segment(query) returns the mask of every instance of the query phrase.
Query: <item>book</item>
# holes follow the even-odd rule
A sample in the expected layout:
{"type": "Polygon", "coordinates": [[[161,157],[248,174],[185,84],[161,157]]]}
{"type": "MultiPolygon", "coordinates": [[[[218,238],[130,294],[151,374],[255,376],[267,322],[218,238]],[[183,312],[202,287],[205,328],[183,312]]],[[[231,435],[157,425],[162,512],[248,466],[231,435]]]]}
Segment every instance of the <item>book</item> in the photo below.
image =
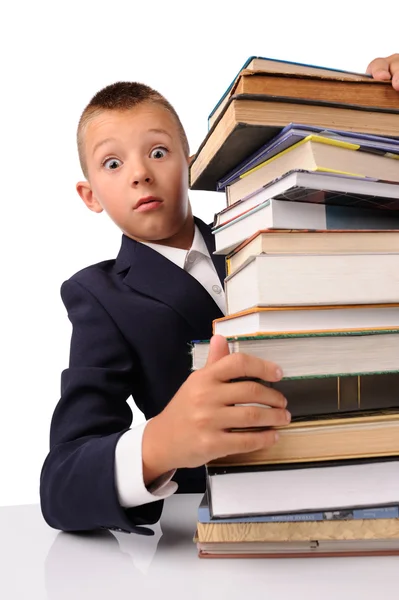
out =
{"type": "Polygon", "coordinates": [[[225,278],[225,291],[228,315],[233,314],[255,307],[272,306],[306,306],[323,305],[328,306],[358,304],[396,304],[399,299],[399,254],[383,254],[267,255],[256,256],[231,275],[225,278]]]}
{"type": "MultiPolygon", "coordinates": [[[[230,353],[240,352],[274,362],[281,367],[285,379],[380,373],[399,372],[399,328],[387,330],[352,330],[323,332],[290,333],[228,338],[230,353]]],[[[203,368],[207,361],[209,350],[209,341],[199,341],[192,344],[192,370],[203,368]]]]}
{"type": "Polygon", "coordinates": [[[399,503],[399,460],[386,460],[350,464],[342,463],[329,466],[308,466],[298,465],[293,467],[285,465],[281,468],[263,466],[261,470],[253,470],[245,468],[216,473],[208,470],[207,483],[212,517],[229,517],[246,515],[287,513],[296,512],[326,511],[394,504],[399,503]]]}
{"type": "Polygon", "coordinates": [[[358,254],[379,253],[395,253],[399,246],[399,231],[335,230],[315,230],[311,231],[299,230],[276,230],[270,229],[258,231],[233,250],[233,252],[226,256],[226,269],[227,275],[231,275],[252,258],[261,254],[347,254],[354,253],[358,254]]]}
{"type": "Polygon", "coordinates": [[[217,191],[223,190],[229,184],[233,182],[247,171],[255,167],[259,164],[274,156],[312,134],[318,134],[331,139],[350,143],[358,145],[361,150],[377,153],[381,155],[388,154],[398,154],[399,150],[399,141],[392,138],[365,134],[355,133],[344,130],[327,129],[314,126],[307,126],[296,123],[292,123],[283,128],[281,132],[264,145],[257,149],[254,153],[239,164],[229,173],[217,183],[217,191]]]}
{"type": "Polygon", "coordinates": [[[379,179],[399,183],[399,155],[393,155],[389,157],[362,151],[357,145],[331,139],[320,135],[311,135],[243,174],[240,179],[225,187],[226,197],[229,206],[292,170],[299,170],[336,173],[358,177],[379,179]]]}
{"type": "Polygon", "coordinates": [[[219,227],[246,213],[262,203],[270,199],[297,202],[302,202],[385,210],[395,216],[395,211],[399,211],[399,185],[365,178],[339,175],[313,171],[292,170],[239,200],[232,203],[215,215],[214,222],[214,227],[219,227]]]}
{"type": "Polygon", "coordinates": [[[370,329],[389,329],[390,327],[399,328],[399,304],[332,306],[273,307],[256,307],[213,320],[213,333],[229,338],[241,336],[260,336],[269,334],[298,333],[311,331],[316,332],[326,332],[334,330],[344,331],[370,329]]]}
{"type": "MultiPolygon", "coordinates": [[[[292,422],[288,425],[274,428],[279,432],[279,441],[269,448],[247,453],[229,455],[215,460],[208,464],[208,468],[224,468],[252,465],[268,465],[284,463],[300,463],[328,461],[340,461],[381,457],[395,456],[399,455],[399,413],[385,414],[376,413],[365,416],[356,416],[292,422]]],[[[319,398],[320,403],[324,399],[319,398]]]]}
{"type": "Polygon", "coordinates": [[[193,539],[197,546],[199,558],[297,558],[314,558],[360,556],[395,556],[399,554],[399,541],[395,539],[378,539],[344,540],[339,539],[290,542],[260,542],[248,543],[230,542],[226,543],[216,542],[200,542],[196,534],[193,539]]]}
{"type": "Polygon", "coordinates": [[[291,422],[354,417],[359,416],[372,416],[376,414],[392,414],[399,411],[399,398],[397,391],[399,384],[399,373],[381,373],[375,375],[371,374],[359,376],[320,377],[286,380],[284,379],[274,383],[262,383],[278,390],[288,399],[288,408],[292,416],[291,422]]]}
{"type": "Polygon", "coordinates": [[[294,62],[264,57],[250,56],[244,63],[208,117],[208,126],[210,127],[217,118],[224,107],[229,98],[240,75],[244,70],[250,72],[265,72],[279,74],[291,75],[316,76],[321,78],[326,77],[340,81],[372,81],[371,75],[367,74],[359,73],[320,66],[294,62]]]}
{"type": "Polygon", "coordinates": [[[399,519],[388,519],[336,521],[306,521],[262,523],[212,523],[206,524],[197,522],[197,535],[200,542],[211,543],[239,543],[286,542],[321,540],[353,540],[372,539],[376,540],[387,539],[395,539],[399,542],[399,519]]]}
{"type": "MultiPolygon", "coordinates": [[[[378,81],[369,78],[365,78],[358,81],[350,80],[338,80],[333,77],[305,74],[281,74],[244,69],[239,75],[231,89],[229,95],[273,95],[289,99],[303,99],[339,103],[345,102],[349,106],[354,106],[392,109],[399,110],[399,100],[396,92],[393,88],[390,81],[378,81]]],[[[217,120],[228,100],[228,95],[208,120],[208,128],[212,127],[217,120]]]]}
{"type": "Polygon", "coordinates": [[[217,190],[217,182],[260,147],[275,136],[288,124],[295,122],[318,127],[391,137],[399,137],[399,114],[393,113],[385,109],[348,108],[343,102],[341,106],[318,102],[298,101],[294,102],[270,96],[231,96],[218,120],[208,132],[197,151],[189,167],[190,187],[195,190],[199,189],[213,191],[217,190]]]}
{"type": "Polygon", "coordinates": [[[212,518],[209,503],[207,490],[205,492],[198,507],[197,518],[199,524],[219,524],[242,523],[279,523],[302,522],[314,521],[318,522],[323,521],[337,521],[360,520],[383,519],[399,519],[399,506],[395,505],[380,507],[369,507],[361,509],[350,509],[320,512],[308,512],[296,513],[247,516],[227,518],[212,518]]]}
{"type": "Polygon", "coordinates": [[[399,211],[385,211],[378,209],[373,210],[349,206],[350,207],[308,202],[297,202],[278,200],[272,198],[263,202],[219,227],[213,227],[212,231],[215,241],[215,254],[228,255],[259,230],[276,229],[315,231],[336,230],[362,230],[375,231],[382,230],[391,231],[399,229],[399,211]]]}

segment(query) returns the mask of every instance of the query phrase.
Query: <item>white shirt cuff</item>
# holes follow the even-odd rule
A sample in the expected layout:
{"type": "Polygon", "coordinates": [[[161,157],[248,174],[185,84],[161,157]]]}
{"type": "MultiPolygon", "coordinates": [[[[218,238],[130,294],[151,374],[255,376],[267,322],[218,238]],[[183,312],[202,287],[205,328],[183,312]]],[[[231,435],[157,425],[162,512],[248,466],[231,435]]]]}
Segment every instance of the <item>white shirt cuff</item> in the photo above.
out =
{"type": "Polygon", "coordinates": [[[177,483],[170,481],[174,474],[175,470],[170,471],[162,475],[150,484],[148,488],[144,485],[143,475],[142,442],[143,433],[148,421],[147,421],[122,434],[118,441],[115,452],[115,471],[116,487],[119,500],[122,507],[127,508],[131,508],[166,498],[175,493],[178,487],[177,483]]]}

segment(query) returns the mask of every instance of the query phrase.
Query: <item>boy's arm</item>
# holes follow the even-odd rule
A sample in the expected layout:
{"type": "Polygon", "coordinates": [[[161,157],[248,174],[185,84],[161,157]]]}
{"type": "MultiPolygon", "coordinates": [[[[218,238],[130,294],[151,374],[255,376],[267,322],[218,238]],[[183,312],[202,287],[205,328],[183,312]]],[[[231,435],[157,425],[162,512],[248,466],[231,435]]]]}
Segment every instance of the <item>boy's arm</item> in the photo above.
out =
{"type": "Polygon", "coordinates": [[[162,510],[162,500],[133,508],[124,509],[120,504],[115,479],[115,450],[121,436],[128,431],[132,420],[132,414],[127,402],[132,390],[132,382],[137,368],[134,358],[123,337],[107,313],[94,296],[79,283],[71,280],[63,284],[61,294],[73,327],[69,368],[62,373],[61,386],[61,398],[53,414],[50,436],[50,450],[42,469],[40,485],[41,504],[44,517],[48,524],[57,529],[72,531],[105,528],[135,531],[137,525],[156,523],[162,510]]]}

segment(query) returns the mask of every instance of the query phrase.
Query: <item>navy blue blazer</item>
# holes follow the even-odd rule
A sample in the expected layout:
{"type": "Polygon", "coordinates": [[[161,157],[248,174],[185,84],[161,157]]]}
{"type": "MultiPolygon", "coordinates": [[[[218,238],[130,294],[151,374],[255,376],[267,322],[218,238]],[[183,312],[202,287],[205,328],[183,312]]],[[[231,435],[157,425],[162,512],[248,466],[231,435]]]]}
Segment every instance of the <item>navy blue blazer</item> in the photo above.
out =
{"type": "MultiPolygon", "coordinates": [[[[140,532],[140,525],[156,523],[161,514],[163,502],[159,501],[126,510],[118,503],[114,471],[115,447],[120,436],[130,428],[132,416],[127,400],[131,395],[147,419],[160,413],[189,375],[191,367],[190,342],[197,339],[208,339],[212,333],[212,320],[223,315],[212,298],[195,278],[154,250],[123,235],[121,248],[116,260],[105,261],[83,269],[62,284],[61,295],[73,327],[71,341],[69,366],[61,375],[61,397],[53,414],[50,433],[50,451],[43,465],[40,481],[40,497],[43,516],[51,527],[67,531],[89,530],[101,528],[140,532]]],[[[202,492],[205,488],[205,473],[203,467],[194,469],[179,469],[173,478],[179,485],[179,493],[202,492]]],[[[214,239],[209,225],[195,218],[223,285],[225,276],[225,258],[213,255],[214,239]]]]}

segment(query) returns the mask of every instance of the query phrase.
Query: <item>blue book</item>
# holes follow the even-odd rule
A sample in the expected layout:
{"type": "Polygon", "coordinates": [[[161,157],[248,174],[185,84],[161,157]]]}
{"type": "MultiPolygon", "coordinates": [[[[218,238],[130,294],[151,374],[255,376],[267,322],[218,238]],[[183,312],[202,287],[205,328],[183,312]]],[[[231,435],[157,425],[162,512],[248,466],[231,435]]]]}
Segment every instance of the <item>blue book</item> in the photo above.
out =
{"type": "Polygon", "coordinates": [[[232,89],[237,78],[243,70],[263,71],[284,74],[297,74],[301,75],[305,74],[319,76],[328,76],[333,77],[335,74],[338,79],[342,79],[356,81],[360,81],[371,78],[371,74],[359,73],[316,65],[277,59],[268,57],[250,56],[244,63],[232,81],[211,112],[208,117],[208,124],[214,114],[226,101],[232,89]]]}
{"type": "Polygon", "coordinates": [[[263,515],[229,518],[211,518],[207,492],[205,492],[198,509],[197,518],[199,523],[241,523],[245,522],[252,523],[289,522],[348,520],[362,520],[399,518],[399,506],[395,505],[380,507],[371,507],[360,509],[348,509],[320,512],[309,512],[269,515],[263,515]]]}
{"type": "Polygon", "coordinates": [[[360,150],[382,155],[389,153],[399,155],[399,140],[370,134],[352,133],[348,131],[340,130],[331,130],[319,127],[292,123],[282,129],[280,133],[258,149],[253,154],[243,161],[225,176],[217,182],[217,190],[224,190],[226,186],[237,180],[246,172],[252,169],[267,160],[268,160],[312,134],[318,134],[334,140],[341,141],[358,145],[360,150]]]}

